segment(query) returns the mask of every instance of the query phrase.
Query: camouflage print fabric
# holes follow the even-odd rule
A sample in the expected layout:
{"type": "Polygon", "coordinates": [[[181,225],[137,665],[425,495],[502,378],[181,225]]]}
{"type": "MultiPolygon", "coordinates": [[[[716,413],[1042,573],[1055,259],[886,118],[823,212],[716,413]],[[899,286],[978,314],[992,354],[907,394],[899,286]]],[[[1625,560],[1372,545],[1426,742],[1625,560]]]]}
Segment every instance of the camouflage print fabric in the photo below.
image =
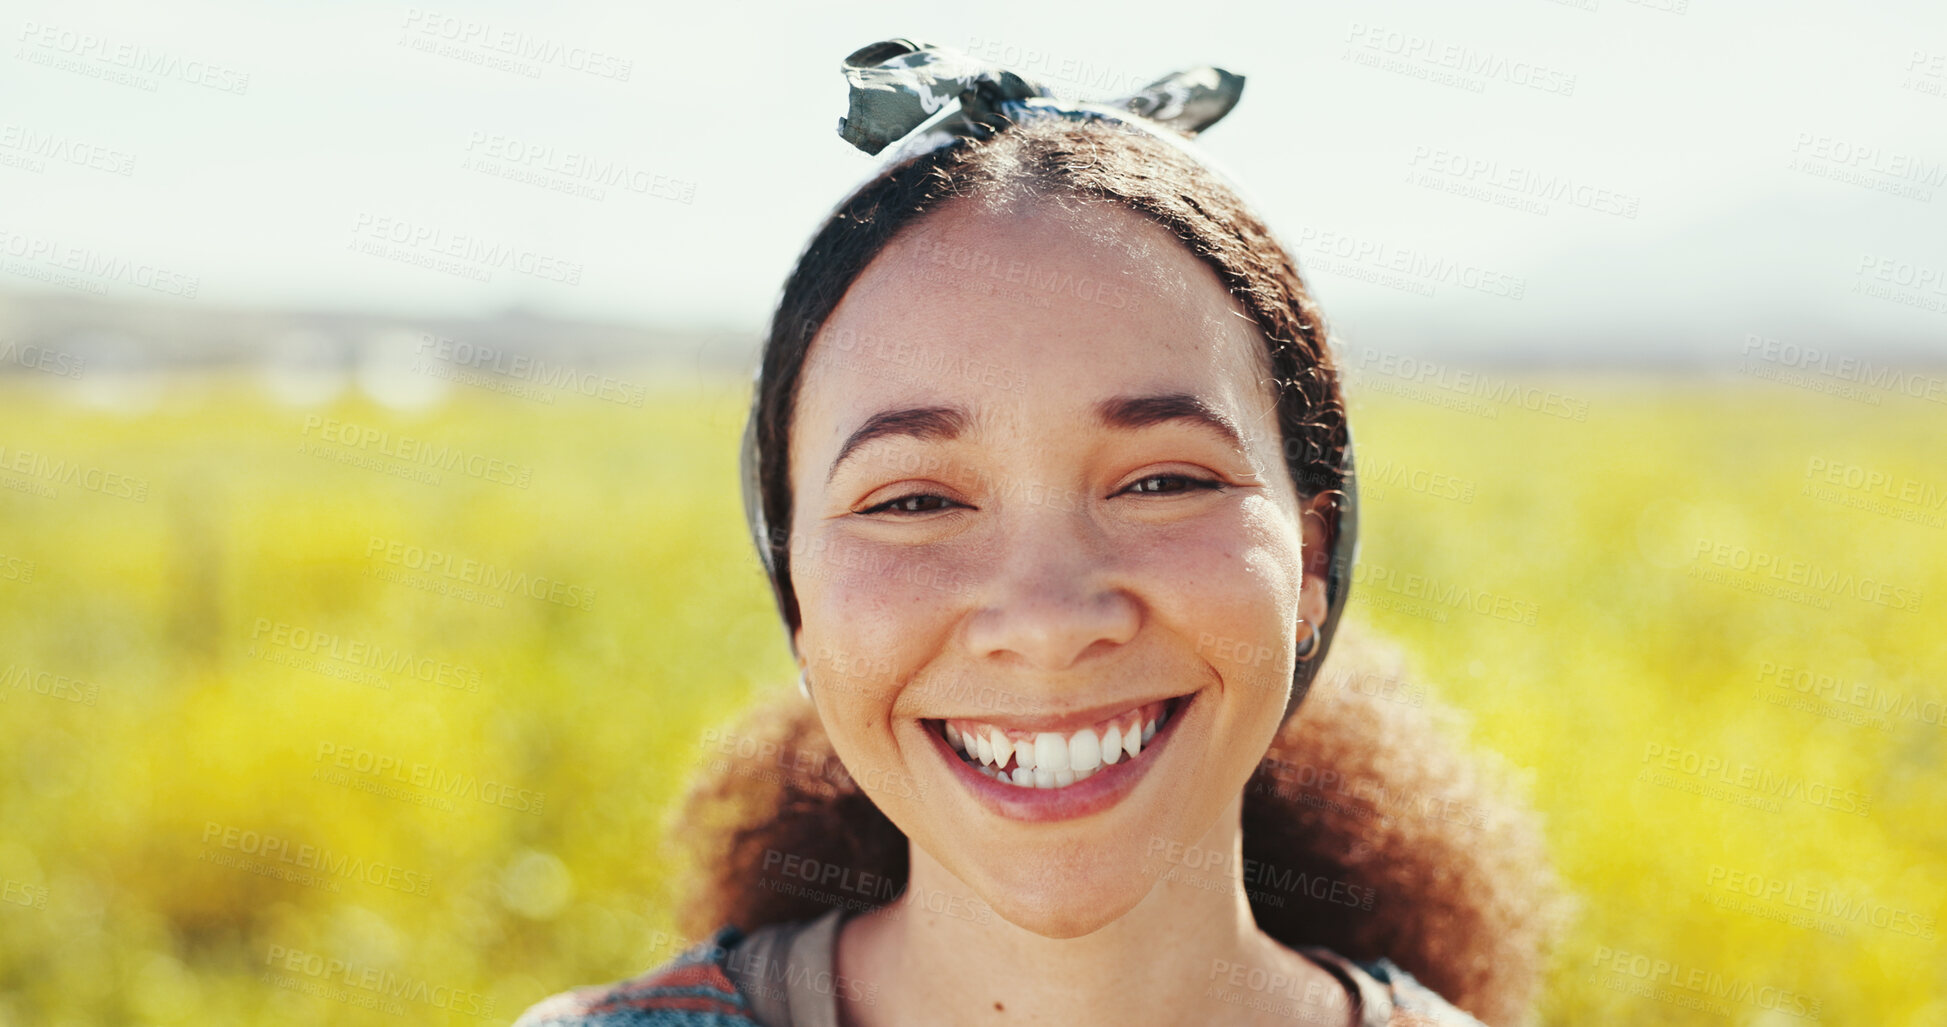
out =
{"type": "MultiPolygon", "coordinates": [[[[979,135],[1038,106],[1061,107],[1064,113],[1075,112],[1075,106],[1036,103],[1053,98],[1050,89],[1010,71],[985,64],[953,49],[894,38],[865,46],[847,57],[842,66],[850,88],[850,110],[838,127],[843,139],[867,153],[877,155],[889,144],[908,135],[951,103],[958,103],[958,111],[933,128],[949,135],[979,135]]],[[[1191,138],[1222,118],[1238,103],[1245,78],[1218,68],[1206,66],[1170,74],[1127,96],[1085,104],[1104,115],[1135,115],[1191,138]]]]}

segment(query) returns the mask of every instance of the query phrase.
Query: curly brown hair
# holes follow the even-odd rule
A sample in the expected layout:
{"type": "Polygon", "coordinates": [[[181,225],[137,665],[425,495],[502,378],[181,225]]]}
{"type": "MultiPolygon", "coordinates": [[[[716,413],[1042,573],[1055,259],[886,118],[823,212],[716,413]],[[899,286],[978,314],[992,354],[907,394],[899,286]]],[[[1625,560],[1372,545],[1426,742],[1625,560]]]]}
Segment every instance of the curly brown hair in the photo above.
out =
{"type": "MultiPolygon", "coordinates": [[[[1286,720],[1244,791],[1243,832],[1245,861],[1285,882],[1322,880],[1366,897],[1360,904],[1320,900],[1300,889],[1252,888],[1251,907],[1261,928],[1287,946],[1323,945],[1355,959],[1387,957],[1453,1002],[1489,1023],[1519,1023],[1527,1017],[1564,904],[1536,815],[1486,757],[1471,753],[1434,724],[1442,705],[1419,690],[1405,703],[1359,683],[1403,680],[1397,649],[1369,636],[1350,634],[1323,660],[1299,663],[1286,720]],[[1333,682],[1300,706],[1316,675],[1333,682]]],[[[751,419],[758,455],[755,477],[778,605],[790,634],[801,622],[790,579],[789,439],[800,371],[814,338],[853,282],[896,236],[952,202],[1002,204],[1023,198],[1115,202],[1161,224],[1215,271],[1264,340],[1274,381],[1284,457],[1301,499],[1344,492],[1345,410],[1322,319],[1291,257],[1231,187],[1194,157],[1148,133],[1107,121],[1036,118],[892,165],[853,192],[813,235],[786,284],[764,350],[751,419]]],[[[745,929],[812,918],[842,901],[862,908],[896,900],[907,882],[910,843],[845,771],[812,707],[795,697],[757,709],[736,731],[740,757],[715,762],[699,779],[672,835],[688,844],[701,879],[688,893],[678,926],[694,938],[728,923],[745,929]],[[843,895],[791,887],[775,866],[780,856],[844,871],[843,895]]]]}

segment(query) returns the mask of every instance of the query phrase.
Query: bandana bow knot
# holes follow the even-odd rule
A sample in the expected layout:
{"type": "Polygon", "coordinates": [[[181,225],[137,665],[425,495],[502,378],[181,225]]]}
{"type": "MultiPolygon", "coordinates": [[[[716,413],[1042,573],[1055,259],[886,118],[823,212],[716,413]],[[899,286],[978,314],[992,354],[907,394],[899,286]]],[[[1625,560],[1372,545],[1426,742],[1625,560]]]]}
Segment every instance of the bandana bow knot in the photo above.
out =
{"type": "Polygon", "coordinates": [[[944,135],[983,137],[1005,121],[1013,121],[1039,107],[1066,114],[1085,107],[1094,113],[1126,119],[1134,116],[1175,130],[1185,137],[1193,137],[1228,114],[1241,97],[1244,77],[1209,65],[1169,74],[1126,96],[1096,102],[1055,104],[1052,89],[1009,70],[985,64],[956,50],[901,38],[873,43],[850,54],[841,65],[849,86],[849,112],[839,123],[839,133],[848,143],[874,156],[893,142],[909,136],[955,101],[959,108],[931,127],[944,135]]]}

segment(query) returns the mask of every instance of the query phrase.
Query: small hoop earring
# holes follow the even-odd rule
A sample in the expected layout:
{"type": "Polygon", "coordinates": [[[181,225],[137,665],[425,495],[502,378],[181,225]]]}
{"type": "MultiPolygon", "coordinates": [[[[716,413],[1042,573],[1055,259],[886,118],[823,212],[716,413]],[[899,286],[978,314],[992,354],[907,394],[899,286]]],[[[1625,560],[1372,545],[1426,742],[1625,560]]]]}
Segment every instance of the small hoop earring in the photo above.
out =
{"type": "Polygon", "coordinates": [[[809,702],[812,698],[807,676],[805,671],[801,669],[797,683],[800,694],[809,702]]]}
{"type": "Polygon", "coordinates": [[[1297,654],[1299,662],[1307,662],[1316,655],[1320,638],[1320,633],[1317,627],[1304,617],[1300,617],[1299,622],[1309,630],[1297,654]]]}

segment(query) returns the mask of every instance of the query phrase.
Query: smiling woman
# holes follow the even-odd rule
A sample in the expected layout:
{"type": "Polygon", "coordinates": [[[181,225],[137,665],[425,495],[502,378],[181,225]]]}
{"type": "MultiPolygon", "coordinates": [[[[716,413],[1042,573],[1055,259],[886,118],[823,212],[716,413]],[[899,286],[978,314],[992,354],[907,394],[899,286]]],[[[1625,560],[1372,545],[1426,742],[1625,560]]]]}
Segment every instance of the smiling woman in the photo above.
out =
{"type": "MultiPolygon", "coordinates": [[[[752,414],[747,504],[810,699],[761,711],[744,732],[767,765],[723,764],[695,790],[685,831],[704,874],[686,921],[706,941],[640,979],[561,995],[530,1010],[521,1024],[879,1025],[920,1023],[1445,1023],[1520,1022],[1534,990],[1555,893],[1532,815],[1496,796],[1419,711],[1359,687],[1324,688],[1299,711],[1338,626],[1350,556],[1349,435],[1322,322],[1290,258],[1232,188],[1183,141],[1227,111],[1242,80],[1211,68],[1167,78],[1116,109],[1053,103],[1011,74],[969,67],[948,52],[895,40],[852,56],[856,100],[847,135],[882,144],[901,133],[876,123],[888,103],[950,82],[961,100],[850,196],[815,235],[786,286],[763,357],[752,414]]],[[[1352,636],[1332,654],[1335,674],[1385,674],[1380,648],[1352,636]]]]}

